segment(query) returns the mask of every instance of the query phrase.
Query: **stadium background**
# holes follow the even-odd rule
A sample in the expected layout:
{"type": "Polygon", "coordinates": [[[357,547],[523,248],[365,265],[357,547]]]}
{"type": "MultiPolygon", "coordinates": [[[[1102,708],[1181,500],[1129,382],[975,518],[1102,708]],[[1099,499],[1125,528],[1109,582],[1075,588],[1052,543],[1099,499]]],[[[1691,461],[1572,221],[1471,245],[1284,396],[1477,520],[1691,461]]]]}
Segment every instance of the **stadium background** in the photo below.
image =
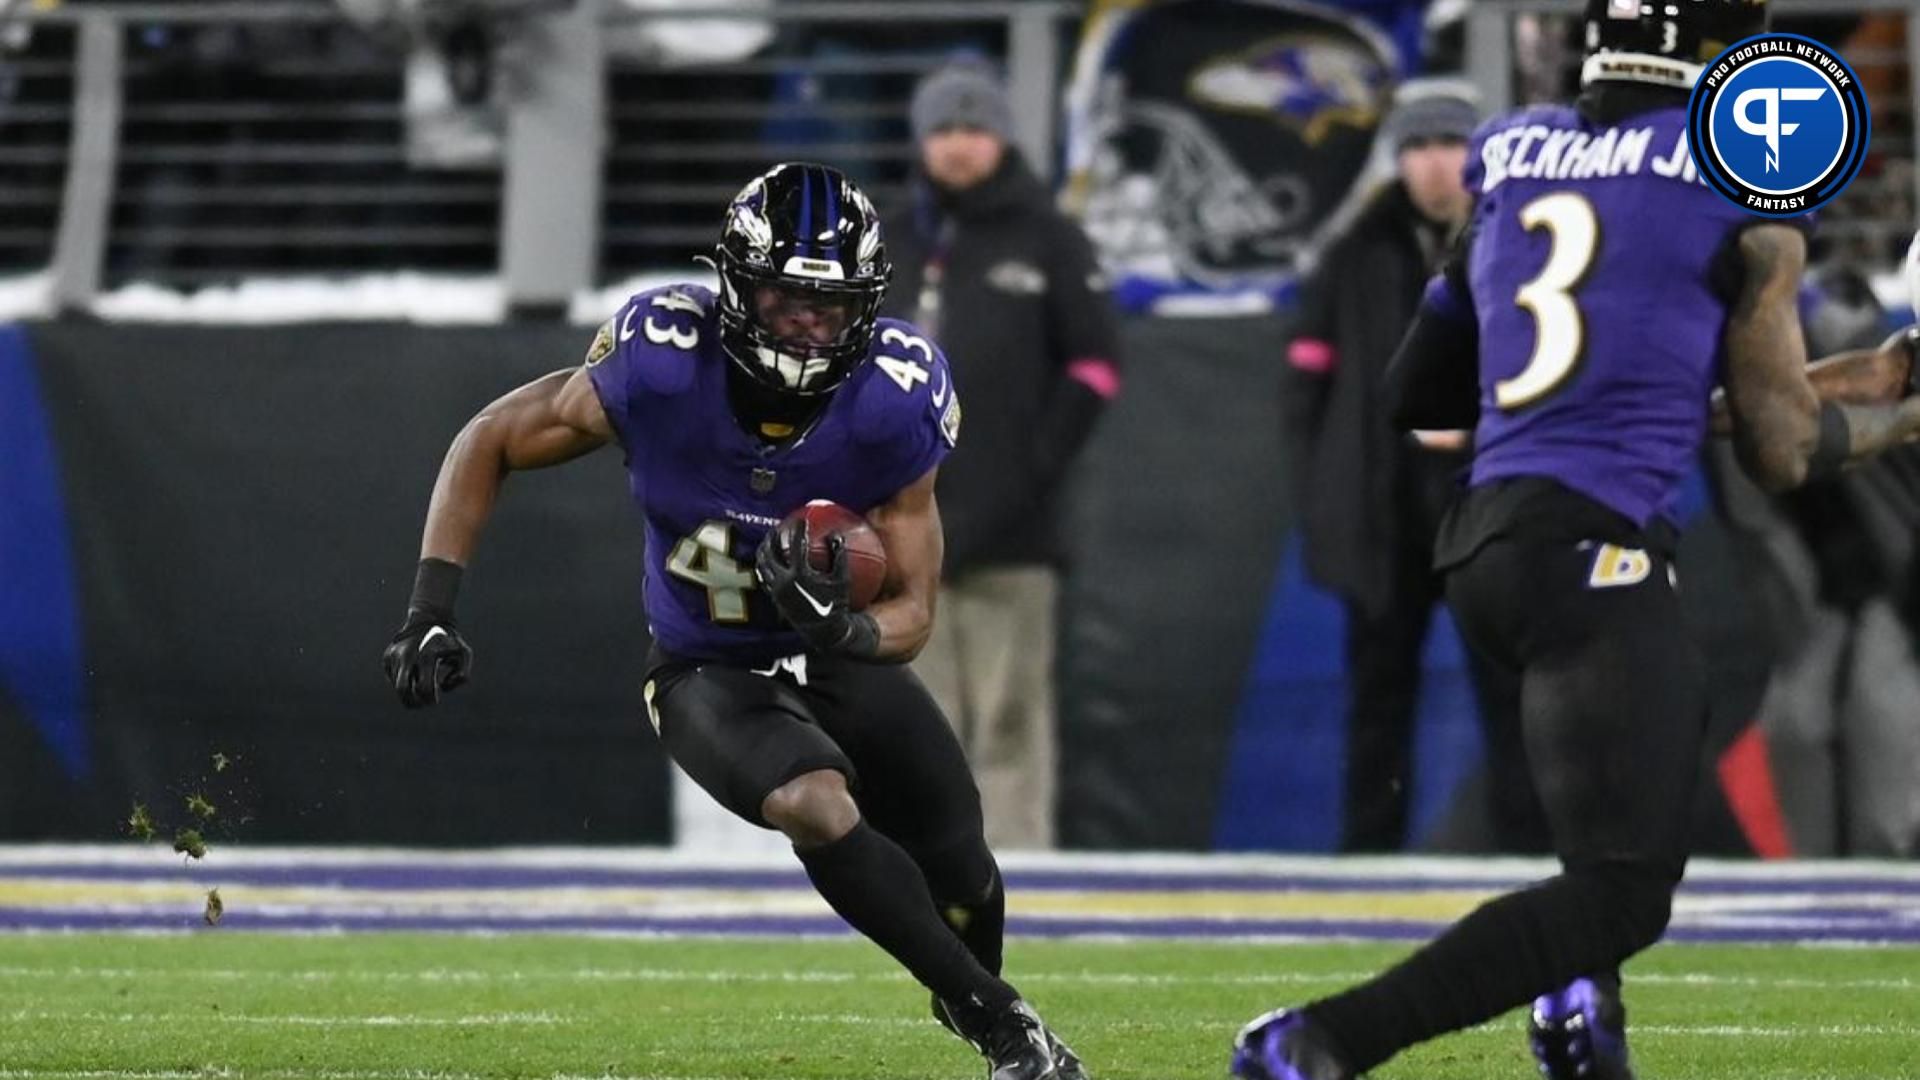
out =
{"type": "MultiPolygon", "coordinates": [[[[438,844],[752,843],[695,812],[640,719],[639,529],[610,458],[516,482],[476,561],[463,615],[479,650],[478,684],[427,715],[402,712],[376,674],[375,658],[400,613],[432,472],[457,425],[503,388],[576,359],[596,323],[642,282],[692,274],[726,197],[767,163],[799,156],[843,164],[883,202],[900,197],[910,158],[904,107],[914,79],[957,49],[1005,61],[1027,150],[1085,208],[1103,141],[1096,89],[1115,72],[1148,87],[1184,32],[1200,53],[1258,21],[1366,40],[1393,75],[1457,64],[1497,103],[1555,90],[1555,24],[1532,21],[1578,5],[1480,0],[1434,28],[1422,3],[1298,4],[1179,0],[1158,5],[1035,3],[652,2],[24,3],[0,9],[0,302],[17,322],[0,334],[0,836],[16,840],[115,838],[130,807],[207,787],[227,804],[222,841],[438,844]],[[1171,14],[1147,56],[1123,21],[1147,10],[1171,14]]],[[[1298,224],[1276,257],[1197,262],[1161,280],[1120,267],[1129,381],[1077,477],[1062,646],[1063,841],[1081,849],[1328,849],[1337,835],[1340,692],[1338,606],[1303,581],[1288,530],[1276,380],[1293,276],[1319,235],[1298,224]]],[[[1755,716],[1775,656],[1752,580],[1702,477],[1689,491],[1688,598],[1715,661],[1714,756],[1697,838],[1702,851],[1780,854],[1790,849],[1755,716]]],[[[1889,272],[1913,227],[1909,38],[1841,50],[1885,91],[1876,96],[1875,161],[1826,225],[1828,259],[1857,266],[1898,309],[1889,272]]],[[[1415,826],[1427,847],[1471,851],[1485,844],[1472,799],[1479,750],[1456,637],[1442,624],[1429,646],[1415,826]]],[[[1290,162],[1316,190],[1363,187],[1379,164],[1366,126],[1338,150],[1290,162]]],[[[1782,15],[1839,21],[1910,5],[1780,0],[1782,15]]],[[[1165,202],[1232,191],[1210,174],[1165,202]]]]}

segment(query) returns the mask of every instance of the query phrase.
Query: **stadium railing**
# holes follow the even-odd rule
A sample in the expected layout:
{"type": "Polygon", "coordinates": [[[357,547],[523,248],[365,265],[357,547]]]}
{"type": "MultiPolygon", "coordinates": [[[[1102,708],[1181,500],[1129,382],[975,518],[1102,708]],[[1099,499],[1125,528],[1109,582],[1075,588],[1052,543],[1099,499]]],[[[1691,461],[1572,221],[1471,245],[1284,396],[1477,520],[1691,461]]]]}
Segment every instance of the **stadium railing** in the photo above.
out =
{"type": "Polygon", "coordinates": [[[0,274],[44,268],[51,262],[67,167],[71,122],[75,113],[74,58],[76,35],[72,26],[53,26],[34,32],[27,27],[0,28],[0,274]]]}
{"type": "MultiPolygon", "coordinates": [[[[759,166],[789,155],[825,158],[850,169],[886,200],[900,194],[912,156],[904,111],[913,81],[959,46],[1006,64],[1022,146],[1043,171],[1053,164],[1061,71],[1082,6],[1067,0],[708,0],[657,0],[644,8],[608,0],[581,0],[542,20],[544,53],[504,98],[498,164],[457,169],[418,168],[407,160],[406,55],[357,28],[336,5],[318,0],[193,0],[58,4],[0,3],[0,275],[50,268],[57,306],[82,308],[102,287],[139,279],[184,286],[250,275],[420,269],[499,275],[511,302],[556,305],[593,284],[684,261],[709,243],[713,205],[759,166]],[[651,22],[746,19],[770,24],[773,43],[739,60],[663,64],[608,50],[609,30],[651,22]]],[[[1823,223],[1823,233],[1882,263],[1905,245],[1920,198],[1920,170],[1913,167],[1912,117],[1920,113],[1920,80],[1909,79],[1909,98],[1876,119],[1875,154],[1887,166],[1864,175],[1823,223]]],[[[1514,20],[1523,14],[1577,14],[1578,0],[1478,0],[1468,9],[1468,70],[1493,108],[1514,100],[1514,20]]],[[[1920,12],[1920,0],[1774,0],[1781,16],[1920,12]]],[[[1920,34],[1910,33],[1898,55],[1851,58],[1920,68],[1920,34]]]]}
{"type": "Polygon", "coordinates": [[[327,2],[292,0],[0,4],[0,33],[28,39],[0,61],[0,272],[49,271],[57,308],[82,308],[104,288],[140,279],[178,287],[256,275],[418,269],[499,275],[512,303],[557,306],[595,282],[684,261],[710,244],[716,207],[751,173],[786,156],[820,157],[846,167],[886,197],[899,194],[912,158],[905,111],[914,80],[962,47],[1005,64],[1021,144],[1044,172],[1052,165],[1061,70],[1081,6],[1068,0],[808,0],[626,3],[580,0],[538,20],[537,59],[501,76],[497,165],[425,169],[409,163],[406,106],[407,56],[327,2]],[[611,52],[608,31],[653,21],[746,20],[771,24],[772,44],[738,60],[665,64],[611,52]]]}

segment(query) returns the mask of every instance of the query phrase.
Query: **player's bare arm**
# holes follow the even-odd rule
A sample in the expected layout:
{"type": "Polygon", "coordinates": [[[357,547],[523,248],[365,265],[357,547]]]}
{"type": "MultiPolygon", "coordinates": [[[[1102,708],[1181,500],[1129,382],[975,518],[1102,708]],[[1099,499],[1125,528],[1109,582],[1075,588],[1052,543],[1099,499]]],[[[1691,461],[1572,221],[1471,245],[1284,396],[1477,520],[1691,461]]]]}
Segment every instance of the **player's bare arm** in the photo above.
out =
{"type": "Polygon", "coordinates": [[[432,494],[420,557],[437,558],[465,566],[508,472],[555,466],[573,460],[610,442],[614,435],[584,367],[550,373],[523,385],[489,404],[471,419],[455,437],[444,460],[432,494]]]}
{"type": "Polygon", "coordinates": [[[944,539],[934,492],[937,467],[867,515],[881,538],[888,556],[888,574],[879,600],[868,610],[879,628],[877,660],[904,663],[915,658],[930,638],[934,619],[939,575],[944,556],[944,539]]]}
{"type": "MultiPolygon", "coordinates": [[[[1746,278],[1727,325],[1727,399],[1736,451],[1746,472],[1766,490],[1786,491],[1842,465],[1920,436],[1920,399],[1909,398],[1896,404],[1850,404],[1824,400],[1809,377],[1797,307],[1798,291],[1807,256],[1805,236],[1789,226],[1765,225],[1745,229],[1738,242],[1746,278]]],[[[1825,379],[1841,380],[1842,366],[1825,379]]]]}
{"type": "MultiPolygon", "coordinates": [[[[1884,404],[1908,395],[1915,390],[1913,364],[1917,329],[1910,327],[1897,332],[1876,349],[1847,350],[1810,363],[1805,374],[1821,400],[1860,405],[1884,404]]],[[[1717,436],[1731,435],[1733,427],[1732,416],[1723,390],[1715,392],[1710,419],[1710,433],[1717,436]]]]}
{"type": "Polygon", "coordinates": [[[460,577],[509,471],[553,466],[579,457],[611,441],[613,432],[584,368],[545,375],[492,402],[463,427],[444,458],[431,498],[414,587],[405,621],[383,654],[383,668],[405,706],[420,707],[435,704],[440,694],[466,682],[473,654],[454,624],[453,608],[460,577]]]}

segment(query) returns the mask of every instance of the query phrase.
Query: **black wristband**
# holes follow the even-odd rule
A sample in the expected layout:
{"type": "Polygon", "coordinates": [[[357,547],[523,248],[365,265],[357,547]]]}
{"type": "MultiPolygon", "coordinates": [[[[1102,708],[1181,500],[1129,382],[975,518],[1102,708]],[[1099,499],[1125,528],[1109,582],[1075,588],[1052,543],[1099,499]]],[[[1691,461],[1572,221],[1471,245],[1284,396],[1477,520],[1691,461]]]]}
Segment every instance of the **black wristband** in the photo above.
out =
{"type": "Polygon", "coordinates": [[[880,644],[880,633],[876,618],[864,612],[850,612],[845,619],[846,628],[839,642],[827,650],[838,655],[857,660],[872,660],[877,658],[880,644]]]}
{"type": "Polygon", "coordinates": [[[462,567],[450,561],[432,557],[420,559],[417,569],[413,592],[409,602],[409,620],[417,612],[439,623],[451,624],[454,606],[462,573],[462,567]]]}
{"type": "Polygon", "coordinates": [[[1851,458],[1852,435],[1849,421],[1844,410],[1834,402],[1822,402],[1819,415],[1819,435],[1816,447],[1809,460],[1806,480],[1810,482],[1827,478],[1837,473],[1851,458]]]}

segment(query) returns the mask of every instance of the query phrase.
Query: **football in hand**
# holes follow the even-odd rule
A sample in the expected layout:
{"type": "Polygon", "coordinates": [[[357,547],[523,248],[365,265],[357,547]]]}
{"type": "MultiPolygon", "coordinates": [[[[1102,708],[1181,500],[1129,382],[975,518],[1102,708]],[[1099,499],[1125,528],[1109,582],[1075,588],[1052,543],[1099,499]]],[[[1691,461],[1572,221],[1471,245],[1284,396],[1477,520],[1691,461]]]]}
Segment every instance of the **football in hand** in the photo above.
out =
{"type": "Polygon", "coordinates": [[[851,579],[851,605],[854,610],[864,609],[879,595],[887,572],[887,556],[879,535],[864,517],[838,504],[825,500],[813,500],[789,515],[788,522],[803,517],[808,526],[810,564],[817,570],[829,570],[833,564],[829,542],[833,536],[841,536],[846,547],[851,579]]]}

